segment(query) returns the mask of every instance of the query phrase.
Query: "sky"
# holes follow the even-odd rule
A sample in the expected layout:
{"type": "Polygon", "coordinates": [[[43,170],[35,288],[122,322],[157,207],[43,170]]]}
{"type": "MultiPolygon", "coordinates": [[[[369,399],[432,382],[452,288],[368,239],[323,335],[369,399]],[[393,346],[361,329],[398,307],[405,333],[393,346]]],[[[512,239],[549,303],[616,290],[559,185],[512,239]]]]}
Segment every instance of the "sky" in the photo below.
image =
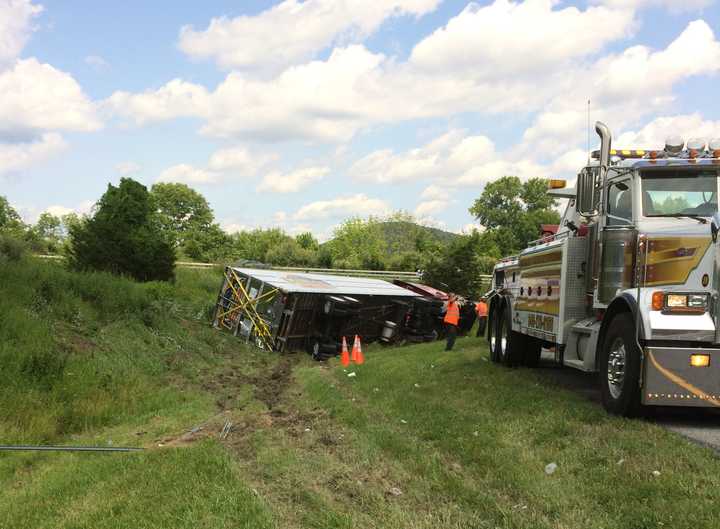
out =
{"type": "Polygon", "coordinates": [[[580,3],[545,0],[470,2],[454,0],[323,0],[169,2],[130,0],[124,2],[0,0],[0,191],[29,223],[43,213],[87,212],[108,187],[128,175],[149,187],[158,182],[184,182],[206,196],[220,225],[228,231],[277,226],[292,234],[310,230],[323,241],[344,218],[407,211],[426,224],[457,232],[470,230],[475,222],[468,209],[487,183],[505,175],[573,179],[598,141],[587,125],[601,119],[613,130],[615,147],[660,149],[666,136],[719,137],[720,11],[713,0],[595,0],[580,3]]]}

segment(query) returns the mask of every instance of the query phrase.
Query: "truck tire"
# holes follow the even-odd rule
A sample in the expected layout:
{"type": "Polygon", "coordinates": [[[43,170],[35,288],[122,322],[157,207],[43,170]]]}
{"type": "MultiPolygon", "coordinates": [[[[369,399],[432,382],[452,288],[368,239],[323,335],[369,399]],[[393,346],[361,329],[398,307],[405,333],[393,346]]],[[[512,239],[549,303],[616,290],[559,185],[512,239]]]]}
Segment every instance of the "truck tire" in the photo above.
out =
{"type": "Polygon", "coordinates": [[[598,366],[600,379],[602,403],[606,410],[613,414],[629,417],[638,414],[641,408],[640,403],[640,373],[641,355],[636,342],[635,330],[630,313],[623,313],[615,316],[609,324],[600,353],[598,366]]]}
{"type": "Polygon", "coordinates": [[[490,360],[495,363],[499,362],[499,346],[497,337],[498,337],[500,315],[503,313],[501,307],[496,306],[492,312],[490,321],[488,323],[488,342],[489,346],[490,360]]]}
{"type": "Polygon", "coordinates": [[[542,345],[541,341],[536,338],[530,337],[526,337],[525,342],[525,347],[523,353],[523,365],[527,367],[534,368],[539,365],[541,355],[542,345]]]}
{"type": "Polygon", "coordinates": [[[523,353],[526,341],[526,336],[512,330],[512,320],[510,307],[507,303],[499,319],[500,323],[498,335],[499,350],[499,361],[506,366],[514,366],[519,364],[523,357],[523,353]]]}

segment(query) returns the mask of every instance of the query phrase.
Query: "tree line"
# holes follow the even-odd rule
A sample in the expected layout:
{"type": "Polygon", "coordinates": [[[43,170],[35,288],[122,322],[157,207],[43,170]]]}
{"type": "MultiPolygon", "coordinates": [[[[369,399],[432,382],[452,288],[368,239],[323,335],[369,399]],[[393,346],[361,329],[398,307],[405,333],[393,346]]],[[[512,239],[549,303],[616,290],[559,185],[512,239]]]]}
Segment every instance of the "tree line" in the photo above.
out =
{"type": "Polygon", "coordinates": [[[110,184],[88,215],[71,214],[58,216],[43,212],[34,224],[26,224],[5,198],[0,196],[0,260],[27,250],[36,253],[65,255],[71,267],[81,270],[101,270],[130,276],[138,280],[172,280],[176,259],[212,262],[351,269],[423,271],[426,282],[440,288],[470,295],[479,295],[479,275],[489,273],[498,258],[517,252],[539,236],[539,224],[556,224],[559,220],[555,202],[546,193],[546,181],[538,178],[522,182],[518,177],[506,176],[488,184],[469,209],[482,228],[467,234],[451,234],[419,225],[411,215],[402,211],[386,217],[349,218],[336,228],[331,239],[322,245],[310,231],[292,236],[280,228],[261,228],[233,233],[226,233],[216,221],[208,202],[199,192],[181,183],[157,183],[149,189],[135,180],[123,177],[117,186],[110,184]]]}

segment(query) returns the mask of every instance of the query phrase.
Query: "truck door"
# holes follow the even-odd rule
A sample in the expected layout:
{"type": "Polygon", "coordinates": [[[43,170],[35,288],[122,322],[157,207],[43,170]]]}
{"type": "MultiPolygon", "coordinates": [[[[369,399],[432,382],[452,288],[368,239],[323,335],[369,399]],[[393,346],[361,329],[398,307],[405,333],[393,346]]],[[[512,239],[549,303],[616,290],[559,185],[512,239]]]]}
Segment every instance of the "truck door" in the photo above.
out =
{"type": "Polygon", "coordinates": [[[601,263],[598,281],[597,301],[603,305],[607,305],[616,295],[618,291],[632,286],[635,250],[637,235],[634,223],[634,192],[632,179],[628,177],[608,182],[605,207],[606,217],[605,225],[602,229],[601,244],[601,263]]]}

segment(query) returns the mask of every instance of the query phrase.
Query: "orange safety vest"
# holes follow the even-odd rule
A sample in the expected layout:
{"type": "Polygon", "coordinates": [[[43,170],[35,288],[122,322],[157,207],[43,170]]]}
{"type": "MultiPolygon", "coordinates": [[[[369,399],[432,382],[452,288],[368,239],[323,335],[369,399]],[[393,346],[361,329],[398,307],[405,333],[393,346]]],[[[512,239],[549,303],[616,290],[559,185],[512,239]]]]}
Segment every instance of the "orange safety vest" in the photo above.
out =
{"type": "Polygon", "coordinates": [[[486,317],[488,312],[488,308],[486,303],[481,301],[476,304],[476,311],[478,316],[481,317],[486,317]]]}
{"type": "Polygon", "coordinates": [[[459,321],[459,308],[456,302],[448,303],[447,308],[446,314],[444,318],[444,322],[450,324],[457,326],[459,321]]]}

